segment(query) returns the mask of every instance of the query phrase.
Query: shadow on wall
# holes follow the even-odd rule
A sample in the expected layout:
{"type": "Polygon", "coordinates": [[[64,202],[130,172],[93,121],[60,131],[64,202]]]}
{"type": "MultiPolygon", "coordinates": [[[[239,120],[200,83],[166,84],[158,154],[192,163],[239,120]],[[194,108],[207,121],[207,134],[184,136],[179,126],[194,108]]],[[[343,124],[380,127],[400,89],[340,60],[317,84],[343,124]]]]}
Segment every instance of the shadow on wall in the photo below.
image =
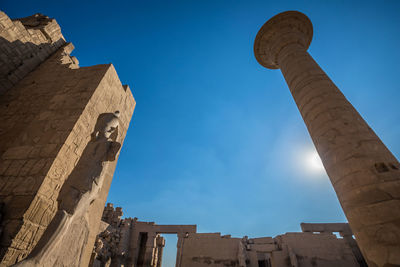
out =
{"type": "Polygon", "coordinates": [[[2,51],[0,59],[0,95],[15,85],[21,80],[30,72],[35,69],[38,65],[44,61],[57,50],[66,43],[64,39],[60,39],[53,43],[44,43],[37,45],[30,42],[22,42],[18,40],[11,42],[0,36],[0,47],[2,51]]]}
{"type": "MultiPolygon", "coordinates": [[[[74,46],[66,42],[56,21],[40,14],[21,19],[11,20],[5,13],[0,11],[0,92],[0,119],[2,126],[0,130],[0,195],[0,203],[5,204],[1,212],[0,265],[9,266],[24,259],[33,249],[51,222],[58,209],[63,209],[68,216],[77,212],[86,193],[96,189],[79,189],[80,184],[74,186],[72,176],[89,179],[97,175],[101,167],[100,176],[106,171],[106,180],[101,188],[100,194],[92,205],[81,205],[89,208],[90,216],[79,216],[72,220],[68,236],[76,236],[70,229],[81,229],[84,237],[84,229],[78,226],[84,225],[88,218],[91,225],[88,244],[95,238],[91,233],[98,225],[103,203],[111,182],[116,160],[95,164],[97,151],[102,150],[98,139],[90,140],[95,121],[107,121],[106,117],[113,116],[112,111],[121,109],[123,113],[120,119],[118,142],[122,143],[135,105],[135,101],[128,87],[121,84],[114,68],[111,64],[103,64],[79,69],[76,58],[69,56],[74,46]],[[61,190],[73,200],[74,195],[78,197],[76,206],[63,203],[64,198],[57,199],[61,190]],[[79,174],[78,169],[85,169],[85,166],[91,166],[91,177],[83,177],[87,172],[79,174]],[[87,162],[80,158],[84,152],[87,162]],[[114,81],[111,85],[107,83],[108,79],[114,81]],[[72,190],[71,186],[78,189],[72,190]]],[[[90,245],[85,245],[83,261],[87,261],[90,254],[90,245]]],[[[65,248],[66,254],[73,250],[75,246],[65,248]]],[[[111,150],[121,145],[115,145],[111,150]]]]}
{"type": "MultiPolygon", "coordinates": [[[[56,22],[50,19],[53,24],[53,33],[50,37],[45,30],[41,31],[42,24],[25,28],[21,22],[10,20],[7,15],[0,11],[0,113],[2,125],[0,129],[0,136],[2,141],[0,145],[0,234],[0,259],[2,259],[16,232],[22,225],[14,221],[26,209],[23,205],[32,202],[33,196],[26,194],[22,196],[21,191],[28,191],[40,186],[37,178],[26,170],[33,172],[34,166],[29,170],[29,160],[20,159],[24,153],[24,159],[28,158],[29,151],[17,151],[18,149],[7,151],[31,123],[35,115],[34,108],[27,103],[21,103],[18,95],[19,91],[9,90],[47,59],[55,53],[66,44],[56,22]],[[12,206],[6,204],[10,200],[14,202],[12,206]],[[14,201],[13,197],[21,199],[14,201]],[[26,165],[20,165],[23,161],[26,165]],[[6,164],[11,162],[16,164],[6,164]],[[27,186],[33,184],[31,188],[27,186]],[[21,196],[16,196],[20,192],[21,196]]],[[[37,162],[37,166],[45,160],[37,162]]]]}
{"type": "Polygon", "coordinates": [[[28,17],[11,20],[4,12],[0,11],[0,84],[0,94],[14,85],[59,48],[66,43],[61,31],[61,29],[56,20],[47,16],[38,13],[28,17]]]}
{"type": "Polygon", "coordinates": [[[89,207],[96,199],[103,185],[104,180],[107,173],[108,161],[115,161],[118,153],[121,147],[121,143],[117,142],[119,119],[119,111],[112,113],[104,113],[99,115],[91,140],[86,146],[77,164],[61,188],[58,198],[58,211],[34,249],[30,255],[23,261],[15,266],[79,266],[80,264],[84,246],[87,242],[90,227],[87,215],[89,207]]]}

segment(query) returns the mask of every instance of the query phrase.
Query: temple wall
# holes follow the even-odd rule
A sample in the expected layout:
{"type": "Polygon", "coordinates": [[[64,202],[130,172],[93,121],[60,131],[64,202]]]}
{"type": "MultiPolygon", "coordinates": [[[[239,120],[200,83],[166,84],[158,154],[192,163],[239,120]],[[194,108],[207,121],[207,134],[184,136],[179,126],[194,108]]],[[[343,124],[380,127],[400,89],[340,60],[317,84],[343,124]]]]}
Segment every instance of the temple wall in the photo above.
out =
{"type": "MultiPolygon", "coordinates": [[[[121,112],[118,134],[119,138],[117,139],[122,145],[128,129],[129,125],[136,103],[128,86],[122,85],[112,64],[109,67],[100,84],[96,91],[96,93],[87,106],[86,111],[88,118],[96,118],[100,113],[113,112],[117,110],[121,112]]],[[[99,196],[94,203],[90,206],[89,213],[90,232],[88,241],[84,248],[83,262],[81,264],[82,267],[88,266],[96,237],[98,233],[98,228],[102,217],[103,211],[111,184],[117,160],[112,162],[108,162],[107,175],[99,196]]]]}
{"type": "MultiPolygon", "coordinates": [[[[165,234],[177,234],[179,240],[186,236],[196,232],[196,225],[159,225],[152,222],[146,222],[138,221],[137,218],[129,218],[121,219],[122,214],[122,208],[118,207],[114,208],[112,204],[108,203],[104,210],[101,223],[104,226],[99,228],[98,234],[89,266],[94,267],[102,266],[109,263],[111,267],[125,266],[126,267],[161,267],[162,261],[163,248],[165,245],[165,239],[160,235],[165,234]]],[[[179,253],[179,246],[177,243],[179,253]]]]}
{"type": "Polygon", "coordinates": [[[65,40],[61,32],[61,30],[56,20],[40,14],[36,14],[26,18],[11,20],[5,13],[0,11],[0,49],[1,53],[0,60],[0,94],[15,85],[31,71],[63,45],[65,44],[65,40]]]}
{"type": "MultiPolygon", "coordinates": [[[[159,234],[168,233],[175,233],[178,237],[177,244],[176,267],[305,267],[334,267],[338,266],[347,267],[363,267],[367,266],[353,237],[353,233],[347,223],[301,223],[302,232],[288,233],[274,237],[242,238],[233,238],[229,235],[222,236],[218,233],[196,233],[197,225],[158,225],[153,222],[144,222],[129,218],[121,219],[122,211],[120,207],[114,208],[112,204],[108,203],[104,210],[102,221],[103,226],[99,231],[90,267],[99,267],[109,263],[111,267],[125,266],[130,267],[158,267],[161,263],[164,241],[159,234]]],[[[171,246],[175,244],[167,244],[171,246]]]]}
{"type": "MultiPolygon", "coordinates": [[[[0,97],[0,120],[2,124],[0,131],[0,202],[3,206],[2,211],[0,250],[1,266],[8,266],[26,257],[37,243],[56,212],[58,204],[57,200],[61,187],[80,159],[83,151],[90,140],[99,114],[114,112],[118,109],[121,113],[117,141],[123,143],[135,105],[135,101],[128,87],[121,84],[114,68],[111,64],[79,68],[77,60],[69,55],[73,48],[72,44],[66,44],[54,19],[39,17],[39,24],[35,23],[35,18],[30,17],[11,22],[4,13],[0,13],[1,42],[0,58],[10,69],[0,68],[0,86],[3,93],[0,97]],[[12,88],[8,88],[9,83],[5,84],[4,72],[14,73],[18,70],[17,63],[22,61],[22,67],[27,63],[26,73],[15,79],[12,88]],[[33,62],[25,60],[31,56],[18,53],[18,45],[29,43],[33,51],[48,51],[45,53],[39,52],[31,58],[39,58],[33,62]],[[7,64],[14,60],[17,65],[7,64]],[[57,49],[60,43],[64,46],[57,49]],[[8,49],[15,54],[8,53],[8,49]],[[5,31],[4,25],[8,25],[5,31]]],[[[89,233],[81,257],[80,266],[87,266],[117,160],[105,164],[106,177],[99,196],[89,209],[89,233]]],[[[21,50],[25,51],[26,46],[21,46],[21,50]]]]}
{"type": "Polygon", "coordinates": [[[344,239],[338,238],[334,235],[330,233],[322,233],[318,234],[310,233],[287,233],[274,238],[266,237],[249,239],[245,238],[230,238],[230,236],[222,236],[218,233],[195,233],[183,238],[180,263],[177,267],[191,266],[192,267],[220,267],[224,266],[241,267],[258,267],[262,266],[269,267],[312,267],[316,266],[331,267],[339,266],[348,267],[360,267],[350,247],[344,239]]]}
{"type": "Polygon", "coordinates": [[[179,267],[189,266],[194,267],[202,267],[206,266],[213,267],[226,267],[230,266],[232,267],[239,266],[238,256],[239,250],[239,245],[241,242],[241,238],[233,238],[221,236],[219,233],[198,233],[196,234],[189,234],[187,238],[182,238],[183,240],[181,250],[181,258],[179,267]]]}
{"type": "MultiPolygon", "coordinates": [[[[298,266],[311,267],[315,266],[334,267],[338,266],[347,267],[358,267],[359,265],[350,247],[347,245],[345,240],[341,238],[337,238],[335,235],[328,233],[312,234],[314,233],[287,233],[275,238],[279,248],[287,255],[285,259],[287,262],[287,257],[289,257],[291,263],[298,266]]],[[[274,251],[271,258],[272,260],[272,266],[285,266],[281,257],[274,257],[274,251]]]]}

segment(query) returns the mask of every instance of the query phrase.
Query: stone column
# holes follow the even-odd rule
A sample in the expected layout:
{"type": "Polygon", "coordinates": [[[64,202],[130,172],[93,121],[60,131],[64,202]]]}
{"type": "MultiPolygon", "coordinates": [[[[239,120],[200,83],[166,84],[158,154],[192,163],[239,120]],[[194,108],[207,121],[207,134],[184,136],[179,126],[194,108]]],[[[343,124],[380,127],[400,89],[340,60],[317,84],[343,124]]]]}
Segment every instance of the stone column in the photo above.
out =
{"type": "Polygon", "coordinates": [[[156,239],[157,251],[157,262],[155,264],[156,267],[162,267],[162,263],[163,249],[165,246],[165,240],[163,236],[158,235],[156,239]]]}
{"type": "Polygon", "coordinates": [[[144,259],[143,266],[154,266],[154,261],[156,245],[156,233],[152,232],[148,232],[147,242],[146,243],[145,254],[144,259]]]}
{"type": "Polygon", "coordinates": [[[370,267],[377,266],[389,266],[400,265],[400,181],[399,162],[386,147],[335,85],[307,52],[312,38],[313,30],[311,22],[304,14],[294,11],[289,11],[277,15],[265,23],[258,33],[255,40],[254,49],[256,58],[261,65],[270,69],[281,69],[287,83],[301,114],[334,188],[361,250],[370,267]]]}

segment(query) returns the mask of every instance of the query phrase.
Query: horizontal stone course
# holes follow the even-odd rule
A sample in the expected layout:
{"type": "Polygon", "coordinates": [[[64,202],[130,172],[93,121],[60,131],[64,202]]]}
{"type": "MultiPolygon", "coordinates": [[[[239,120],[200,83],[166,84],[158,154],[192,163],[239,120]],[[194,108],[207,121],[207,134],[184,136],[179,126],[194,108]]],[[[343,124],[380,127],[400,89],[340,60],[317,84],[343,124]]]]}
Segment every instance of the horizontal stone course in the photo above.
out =
{"type": "Polygon", "coordinates": [[[398,194],[400,178],[398,168],[399,162],[385,146],[350,103],[319,66],[307,52],[308,46],[312,38],[312,28],[312,24],[304,14],[294,11],[288,11],[275,16],[264,25],[257,35],[255,42],[255,55],[260,64],[268,68],[280,68],[292,94],[335,190],[363,253],[369,266],[389,266],[400,265],[400,257],[394,256],[400,249],[400,227],[393,227],[392,222],[400,222],[400,200],[398,194]],[[388,188],[393,184],[393,190],[388,188]],[[391,236],[396,236],[395,242],[391,236]],[[295,26],[290,26],[292,21],[295,26]]]}
{"type": "MultiPolygon", "coordinates": [[[[65,180],[76,165],[86,145],[91,139],[91,132],[99,114],[118,110],[122,113],[119,133],[120,143],[124,139],[135,104],[133,97],[129,89],[122,86],[113,66],[109,64],[79,68],[77,59],[70,56],[73,45],[65,42],[57,22],[43,15],[37,15],[12,21],[3,13],[0,13],[0,48],[0,62],[6,63],[7,68],[0,64],[0,82],[2,95],[0,97],[0,119],[4,126],[0,131],[0,139],[9,141],[0,143],[0,201],[7,207],[2,214],[4,238],[1,239],[0,264],[7,266],[27,256],[39,239],[57,210],[58,194],[65,180]]],[[[91,208],[91,229],[97,229],[96,219],[101,213],[111,181],[115,162],[106,171],[107,179],[100,196],[91,208]]],[[[82,248],[85,255],[89,254],[94,237],[90,237],[86,248],[82,248]]],[[[93,232],[88,236],[96,236],[93,232]]]]}

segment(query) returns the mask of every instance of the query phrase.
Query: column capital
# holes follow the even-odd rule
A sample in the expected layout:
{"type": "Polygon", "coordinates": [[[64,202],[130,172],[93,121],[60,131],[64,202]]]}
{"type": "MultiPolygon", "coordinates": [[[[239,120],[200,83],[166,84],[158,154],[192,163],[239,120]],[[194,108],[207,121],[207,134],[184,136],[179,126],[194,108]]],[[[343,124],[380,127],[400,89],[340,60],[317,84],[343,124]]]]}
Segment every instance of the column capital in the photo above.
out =
{"type": "Polygon", "coordinates": [[[286,11],[273,17],[264,24],[259,31],[255,39],[254,48],[254,53],[257,60],[264,67],[271,69],[279,69],[278,60],[278,56],[281,50],[287,46],[290,45],[296,44],[304,48],[305,52],[307,50],[311,42],[313,34],[313,29],[312,24],[308,17],[302,13],[297,11],[286,11]]]}

